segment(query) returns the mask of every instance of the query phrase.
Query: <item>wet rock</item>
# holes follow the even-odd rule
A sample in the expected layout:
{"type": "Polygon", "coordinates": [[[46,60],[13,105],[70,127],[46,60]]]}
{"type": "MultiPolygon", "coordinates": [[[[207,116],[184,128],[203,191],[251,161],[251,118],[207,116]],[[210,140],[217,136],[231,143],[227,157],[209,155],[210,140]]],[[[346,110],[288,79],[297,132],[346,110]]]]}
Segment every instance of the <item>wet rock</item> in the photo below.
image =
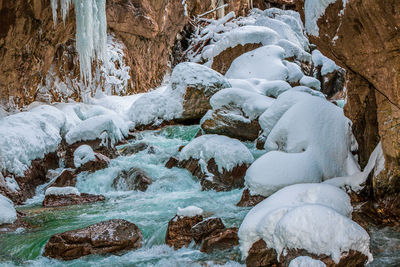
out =
{"type": "Polygon", "coordinates": [[[254,141],[259,135],[261,128],[259,124],[258,119],[250,120],[246,118],[241,110],[234,110],[220,109],[212,112],[207,118],[202,120],[201,129],[207,134],[214,134],[223,135],[244,141],[254,141]],[[231,116],[233,112],[235,116],[231,116]],[[242,119],[238,118],[242,117],[242,119]]]}
{"type": "Polygon", "coordinates": [[[56,179],[55,181],[48,186],[46,187],[63,187],[70,186],[75,187],[77,179],[76,181],[76,179],[77,175],[76,175],[74,170],[70,169],[66,169],[61,172],[61,173],[56,179]]]}
{"type": "Polygon", "coordinates": [[[70,260],[79,258],[87,255],[94,254],[115,253],[123,251],[137,249],[142,246],[142,234],[139,228],[134,224],[125,220],[117,219],[110,220],[91,225],[85,228],[70,231],[54,235],[50,239],[45,246],[43,256],[48,257],[65,260],[70,260]]]}
{"type": "Polygon", "coordinates": [[[277,254],[274,249],[267,248],[266,245],[265,241],[260,239],[260,240],[254,243],[250,249],[248,253],[248,255],[246,259],[246,266],[251,267],[253,267],[282,266],[278,263],[277,258],[277,254]]]}
{"type": "Polygon", "coordinates": [[[259,203],[265,199],[265,197],[260,195],[251,195],[249,189],[246,188],[243,192],[242,196],[240,200],[236,205],[240,207],[250,207],[255,206],[259,203]]]}
{"type": "Polygon", "coordinates": [[[323,76],[321,72],[322,66],[317,66],[314,71],[315,72],[315,76],[321,83],[321,92],[328,96],[328,98],[330,98],[336,94],[342,92],[344,88],[345,82],[345,78],[346,74],[345,70],[341,68],[333,71],[324,75],[323,76]]]}
{"type": "Polygon", "coordinates": [[[95,159],[87,162],[79,167],[76,171],[77,173],[85,171],[92,172],[94,172],[98,170],[104,169],[108,167],[110,160],[108,157],[103,155],[99,153],[95,153],[95,159]]]}
{"type": "Polygon", "coordinates": [[[147,151],[152,154],[154,153],[154,147],[150,146],[146,143],[145,142],[141,142],[139,143],[129,144],[125,146],[119,151],[121,155],[126,156],[133,155],[145,150],[149,150],[147,151]]]}
{"type": "Polygon", "coordinates": [[[185,246],[187,247],[192,241],[192,235],[191,231],[192,227],[203,220],[203,216],[198,215],[191,217],[186,217],[177,215],[169,221],[165,239],[166,244],[177,249],[181,248],[185,246]]]}
{"type": "Polygon", "coordinates": [[[123,191],[126,190],[133,190],[146,191],[149,185],[152,184],[152,179],[146,175],[146,174],[142,171],[138,169],[134,168],[128,171],[121,171],[119,175],[117,177],[113,182],[112,186],[117,190],[123,191]]]}
{"type": "Polygon", "coordinates": [[[46,195],[44,200],[43,201],[43,206],[46,207],[57,207],[64,206],[77,205],[102,201],[106,200],[104,199],[106,198],[102,195],[95,195],[83,193],[79,194],[81,195],[72,194],[62,195],[46,195]]]}
{"type": "Polygon", "coordinates": [[[287,10],[293,10],[297,7],[296,6],[295,0],[253,0],[253,4],[254,8],[258,8],[262,10],[270,8],[277,8],[287,10]]]}
{"type": "Polygon", "coordinates": [[[204,240],[201,247],[201,252],[210,253],[216,250],[229,249],[235,246],[239,246],[239,239],[237,234],[238,230],[238,228],[234,227],[236,228],[219,229],[214,231],[211,235],[204,239],[204,240]]]}
{"type": "Polygon", "coordinates": [[[177,167],[179,163],[179,159],[175,158],[176,157],[172,157],[166,162],[165,167],[169,169],[170,169],[174,167],[177,167]]]}
{"type": "Polygon", "coordinates": [[[25,214],[21,212],[17,211],[17,218],[15,222],[11,224],[1,224],[0,227],[0,233],[14,232],[15,231],[24,228],[30,228],[31,226],[30,224],[23,220],[23,216],[25,216],[25,214]]]}
{"type": "Polygon", "coordinates": [[[217,230],[225,229],[225,226],[220,218],[219,218],[211,217],[213,218],[208,218],[198,223],[192,227],[190,231],[192,236],[196,243],[199,243],[213,232],[217,230]]]}

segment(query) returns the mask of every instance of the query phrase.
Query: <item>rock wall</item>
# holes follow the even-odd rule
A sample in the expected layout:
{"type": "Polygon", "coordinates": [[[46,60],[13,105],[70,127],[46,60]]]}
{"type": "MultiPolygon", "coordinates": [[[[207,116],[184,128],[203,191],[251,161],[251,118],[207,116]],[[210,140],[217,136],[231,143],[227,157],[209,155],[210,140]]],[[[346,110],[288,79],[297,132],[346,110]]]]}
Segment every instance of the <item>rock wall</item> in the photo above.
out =
{"type": "MultiPolygon", "coordinates": [[[[57,25],[53,24],[50,0],[0,0],[0,104],[10,106],[21,107],[37,100],[52,102],[70,99],[81,101],[83,85],[80,81],[79,72],[79,63],[75,46],[75,15],[72,7],[64,25],[61,21],[61,15],[57,25]],[[64,89],[54,85],[64,83],[68,88],[64,89]]],[[[160,84],[165,74],[171,67],[170,63],[175,43],[183,38],[181,33],[190,34],[189,19],[196,15],[201,14],[211,9],[215,1],[209,0],[203,1],[199,0],[187,1],[188,18],[185,16],[184,7],[181,0],[107,0],[107,8],[108,34],[113,34],[122,44],[125,56],[125,64],[129,66],[131,79],[125,93],[144,92],[160,84]]],[[[233,10],[238,14],[244,14],[248,9],[248,0],[230,0],[224,2],[230,4],[225,9],[225,13],[233,10]]],[[[207,15],[215,18],[216,12],[207,15]]],[[[98,81],[100,87],[102,81],[98,81]]]]}
{"type": "MultiPolygon", "coordinates": [[[[361,163],[365,164],[377,141],[381,140],[385,159],[385,171],[373,179],[374,196],[384,207],[388,207],[385,199],[393,201],[393,197],[398,198],[400,190],[400,40],[400,6],[398,0],[348,0],[343,13],[339,15],[343,8],[342,0],[338,0],[327,8],[324,15],[318,20],[319,32],[319,37],[310,36],[310,41],[316,44],[321,51],[346,69],[348,74],[346,115],[353,121],[354,125],[353,129],[360,146],[361,163]]],[[[298,8],[304,19],[304,0],[297,0],[298,8]]],[[[400,206],[398,199],[396,206],[400,206]]]]}

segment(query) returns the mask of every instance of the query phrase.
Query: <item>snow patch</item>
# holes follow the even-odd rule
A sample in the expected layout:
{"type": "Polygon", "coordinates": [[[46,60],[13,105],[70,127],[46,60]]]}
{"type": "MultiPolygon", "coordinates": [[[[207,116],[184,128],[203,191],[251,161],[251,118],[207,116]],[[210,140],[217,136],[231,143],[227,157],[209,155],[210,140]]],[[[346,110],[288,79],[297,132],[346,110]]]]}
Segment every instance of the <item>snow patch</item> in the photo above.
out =
{"type": "Polygon", "coordinates": [[[74,187],[68,186],[66,187],[49,187],[45,192],[45,194],[46,196],[51,195],[56,195],[56,196],[73,194],[74,195],[80,195],[80,193],[78,189],[74,187]]]}
{"type": "Polygon", "coordinates": [[[86,163],[90,161],[95,160],[95,154],[93,150],[90,146],[86,145],[80,145],[74,152],[74,164],[76,168],[78,168],[86,163]]]}
{"type": "Polygon", "coordinates": [[[178,216],[189,217],[193,217],[198,215],[202,215],[203,214],[203,210],[201,208],[194,206],[189,206],[185,208],[182,208],[178,207],[177,210],[177,214],[178,216]]]}
{"type": "Polygon", "coordinates": [[[10,224],[15,222],[17,218],[17,214],[12,201],[6,197],[1,194],[0,195],[0,225],[5,224],[10,224]]]}
{"type": "Polygon", "coordinates": [[[319,260],[316,260],[308,256],[299,256],[301,257],[297,257],[291,261],[288,267],[326,267],[325,263],[319,260]]]}

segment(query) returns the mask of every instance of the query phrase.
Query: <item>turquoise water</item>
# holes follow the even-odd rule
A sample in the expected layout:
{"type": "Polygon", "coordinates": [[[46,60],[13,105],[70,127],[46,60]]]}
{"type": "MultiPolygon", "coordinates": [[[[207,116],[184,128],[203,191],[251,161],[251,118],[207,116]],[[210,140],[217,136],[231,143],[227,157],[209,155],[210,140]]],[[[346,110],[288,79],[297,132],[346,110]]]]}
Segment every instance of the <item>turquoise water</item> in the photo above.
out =
{"type": "MultiPolygon", "coordinates": [[[[155,153],[150,155],[147,150],[131,156],[122,157],[112,160],[110,167],[92,174],[81,173],[78,177],[77,188],[82,192],[103,194],[107,197],[107,202],[53,209],[45,209],[41,207],[42,194],[38,194],[29,205],[21,206],[20,210],[27,213],[29,222],[36,226],[34,229],[19,233],[0,235],[0,263],[12,265],[41,266],[171,266],[197,266],[225,264],[232,266],[238,265],[240,260],[239,252],[237,248],[230,251],[221,251],[210,255],[199,252],[199,248],[194,245],[175,251],[165,245],[165,234],[168,222],[175,214],[178,207],[185,207],[191,205],[195,205],[201,208],[208,214],[222,218],[227,227],[239,226],[249,209],[235,206],[241,196],[242,190],[235,190],[228,192],[202,191],[198,181],[188,171],[176,168],[168,169],[164,167],[165,162],[173,155],[177,153],[179,147],[186,144],[194,137],[198,130],[198,126],[175,126],[166,128],[161,131],[149,131],[138,134],[136,140],[131,142],[145,142],[154,147],[155,153]],[[88,225],[113,218],[119,218],[128,220],[138,225],[144,235],[144,244],[143,248],[120,255],[87,256],[81,259],[66,262],[46,258],[41,256],[43,248],[49,238],[53,234],[84,227],[88,225]],[[146,192],[126,191],[116,191],[111,185],[120,170],[124,169],[128,170],[133,167],[141,168],[154,180],[146,192]]],[[[247,144],[256,158],[263,152],[257,151],[252,144],[247,144]]]]}

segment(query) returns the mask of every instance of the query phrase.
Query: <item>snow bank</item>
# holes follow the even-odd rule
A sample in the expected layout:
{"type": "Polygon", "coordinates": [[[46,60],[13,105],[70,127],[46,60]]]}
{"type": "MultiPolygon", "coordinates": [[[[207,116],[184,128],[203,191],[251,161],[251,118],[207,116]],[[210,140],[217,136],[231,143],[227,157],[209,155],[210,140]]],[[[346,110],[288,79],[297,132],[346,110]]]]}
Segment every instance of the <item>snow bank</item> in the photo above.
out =
{"type": "Polygon", "coordinates": [[[262,93],[267,96],[275,97],[276,98],[281,94],[293,88],[287,82],[283,81],[263,81],[257,86],[262,93]]]}
{"type": "Polygon", "coordinates": [[[288,76],[288,71],[286,67],[281,60],[283,60],[285,51],[281,47],[273,45],[264,46],[243,54],[234,60],[231,65],[225,76],[230,79],[242,79],[255,78],[271,80],[285,80],[288,76]]]}
{"type": "Polygon", "coordinates": [[[326,57],[318,50],[314,50],[312,53],[312,59],[315,66],[321,66],[321,75],[324,76],[337,70],[341,68],[335,64],[335,62],[330,59],[326,57]]]}
{"type": "Polygon", "coordinates": [[[288,76],[287,81],[291,83],[298,83],[304,75],[299,65],[289,61],[284,60],[286,61],[283,61],[284,65],[287,67],[288,71],[288,76]]]}
{"type": "Polygon", "coordinates": [[[339,213],[345,216],[351,216],[352,208],[349,197],[345,192],[334,186],[323,184],[298,184],[286,187],[278,191],[251,209],[243,221],[238,232],[240,247],[243,257],[247,257],[248,251],[254,242],[262,239],[266,242],[268,247],[272,248],[276,248],[280,241],[276,239],[275,232],[276,226],[282,217],[294,208],[308,204],[319,204],[335,210],[339,213]]]}
{"type": "Polygon", "coordinates": [[[251,164],[254,160],[254,159],[248,148],[239,141],[225,136],[215,135],[203,135],[194,139],[187,145],[183,148],[179,155],[179,160],[187,160],[191,158],[195,159],[199,159],[204,168],[209,160],[213,158],[218,166],[219,172],[223,173],[223,169],[230,171],[235,167],[244,164],[251,164]]]}
{"type": "Polygon", "coordinates": [[[56,151],[62,139],[60,133],[65,123],[65,115],[56,108],[46,105],[42,105],[27,112],[23,112],[5,117],[0,119],[0,170],[9,172],[23,177],[24,172],[30,165],[32,160],[44,158],[46,154],[56,151]]]}
{"type": "Polygon", "coordinates": [[[266,96],[236,88],[228,88],[220,91],[214,94],[210,100],[211,107],[215,110],[220,109],[223,107],[229,107],[231,106],[240,108],[250,120],[258,118],[267,108],[271,106],[274,100],[266,96]]]}
{"type": "Polygon", "coordinates": [[[177,215],[180,216],[189,217],[193,217],[198,215],[202,215],[203,214],[203,210],[201,208],[194,206],[189,206],[185,208],[182,208],[178,207],[177,210],[177,215]]]}
{"type": "Polygon", "coordinates": [[[57,195],[55,196],[64,195],[72,194],[75,195],[80,195],[80,193],[78,189],[74,187],[66,186],[68,187],[49,187],[45,192],[45,194],[46,196],[51,195],[57,195]]]}
{"type": "Polygon", "coordinates": [[[90,146],[86,145],[80,145],[74,152],[74,164],[76,168],[78,168],[88,162],[92,160],[95,160],[95,155],[93,150],[90,146]]]}
{"type": "Polygon", "coordinates": [[[325,263],[319,260],[316,260],[308,256],[299,256],[301,257],[297,257],[291,261],[288,267],[326,267],[325,263]]]}
{"type": "Polygon", "coordinates": [[[313,77],[307,76],[303,76],[300,81],[300,85],[315,89],[316,90],[320,90],[321,88],[321,82],[315,78],[313,77]]]}
{"type": "Polygon", "coordinates": [[[5,224],[10,224],[15,222],[17,218],[17,214],[12,201],[6,197],[1,194],[0,195],[0,225],[5,224]]]}

